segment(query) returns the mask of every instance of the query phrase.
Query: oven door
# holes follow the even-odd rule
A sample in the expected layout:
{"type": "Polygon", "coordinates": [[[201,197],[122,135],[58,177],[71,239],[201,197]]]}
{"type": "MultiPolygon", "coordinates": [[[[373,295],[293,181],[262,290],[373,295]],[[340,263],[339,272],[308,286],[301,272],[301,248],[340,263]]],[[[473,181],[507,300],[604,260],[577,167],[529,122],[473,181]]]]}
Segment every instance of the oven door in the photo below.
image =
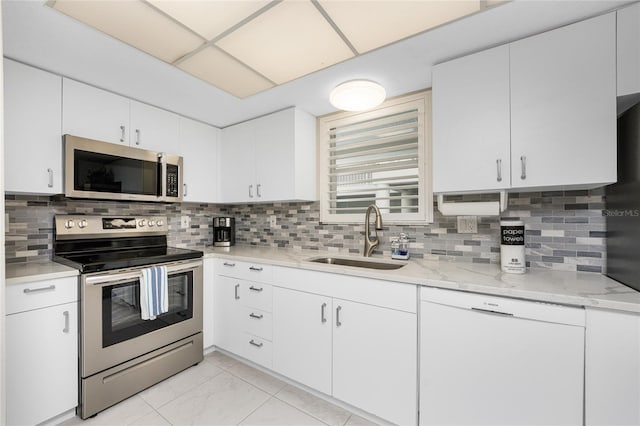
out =
{"type": "Polygon", "coordinates": [[[159,315],[155,320],[142,320],[140,309],[140,268],[82,275],[81,291],[81,376],[86,377],[137,357],[202,331],[202,260],[166,263],[168,274],[168,293],[169,309],[167,313],[159,315]]]}

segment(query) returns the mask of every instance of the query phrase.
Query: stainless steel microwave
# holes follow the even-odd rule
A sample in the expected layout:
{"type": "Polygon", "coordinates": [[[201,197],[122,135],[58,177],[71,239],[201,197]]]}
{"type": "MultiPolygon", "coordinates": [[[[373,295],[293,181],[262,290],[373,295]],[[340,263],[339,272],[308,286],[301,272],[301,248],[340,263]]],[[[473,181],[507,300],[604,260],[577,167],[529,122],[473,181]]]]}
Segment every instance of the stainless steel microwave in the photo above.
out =
{"type": "Polygon", "coordinates": [[[67,197],[99,199],[169,202],[180,202],[183,198],[183,159],[179,156],[93,140],[70,135],[64,135],[65,165],[65,193],[67,197]]]}

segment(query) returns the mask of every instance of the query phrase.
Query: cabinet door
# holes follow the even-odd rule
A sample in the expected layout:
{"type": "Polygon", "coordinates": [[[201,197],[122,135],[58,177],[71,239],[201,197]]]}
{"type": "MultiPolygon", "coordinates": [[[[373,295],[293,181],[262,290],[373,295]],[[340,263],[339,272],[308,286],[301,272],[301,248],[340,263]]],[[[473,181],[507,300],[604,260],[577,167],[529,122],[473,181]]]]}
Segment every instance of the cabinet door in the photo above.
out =
{"type": "Polygon", "coordinates": [[[417,424],[417,316],[413,314],[334,298],[333,367],[333,396],[339,399],[397,424],[417,424]]]}
{"type": "Polygon", "coordinates": [[[640,93],[640,4],[636,3],[617,11],[617,95],[621,96],[640,93]]]}
{"type": "Polygon", "coordinates": [[[129,145],[130,103],[129,99],[63,77],[63,89],[62,112],[63,133],[107,142],[129,145]]]}
{"type": "Polygon", "coordinates": [[[7,424],[16,425],[37,424],[74,408],[78,402],[77,386],[78,382],[77,302],[65,304],[6,316],[6,342],[7,424]]]}
{"type": "Polygon", "coordinates": [[[640,425],[640,357],[640,314],[586,308],[585,364],[585,422],[586,426],[623,425],[640,425]]]}
{"type": "Polygon", "coordinates": [[[240,331],[237,326],[240,313],[239,293],[240,289],[240,283],[233,278],[216,275],[214,284],[213,303],[213,342],[216,346],[234,353],[240,353],[241,346],[240,337],[240,331]]]}
{"type": "Polygon", "coordinates": [[[130,121],[131,125],[130,134],[130,146],[170,154],[180,154],[179,139],[179,116],[170,112],[148,105],[135,101],[131,101],[131,112],[130,121]]]}
{"type": "Polygon", "coordinates": [[[218,190],[219,182],[215,168],[218,160],[218,142],[220,130],[208,125],[184,118],[180,118],[180,137],[179,152],[183,157],[184,202],[198,202],[213,203],[218,202],[218,190]]]}
{"type": "MultiPolygon", "coordinates": [[[[220,148],[219,175],[222,202],[257,202],[256,191],[254,149],[254,126],[252,121],[223,129],[220,148]]],[[[262,162],[267,160],[262,158],[257,161],[262,162]]]]}
{"type": "Polygon", "coordinates": [[[433,159],[434,192],[454,192],[505,189],[510,187],[510,124],[509,83],[509,46],[505,45],[435,66],[433,72],[433,159]]]}
{"type": "Polygon", "coordinates": [[[330,297],[321,296],[308,293],[274,287],[273,292],[273,369],[281,374],[329,395],[331,394],[332,346],[331,342],[333,321],[332,312],[332,301],[330,297]]]}
{"type": "Polygon", "coordinates": [[[616,181],[616,101],[615,14],[611,13],[522,40],[511,44],[511,110],[512,186],[517,188],[528,187],[574,185],[592,186],[616,181]]]}
{"type": "Polygon", "coordinates": [[[63,157],[62,152],[61,123],[62,81],[61,77],[9,60],[4,60],[4,79],[5,166],[5,190],[9,192],[20,192],[44,194],[55,194],[62,193],[63,157]]]}
{"type": "Polygon", "coordinates": [[[203,347],[207,348],[214,345],[214,335],[213,333],[215,317],[214,312],[214,293],[215,271],[215,259],[208,258],[203,260],[203,347]]]}
{"type": "Polygon", "coordinates": [[[288,109],[254,120],[255,131],[256,181],[256,191],[257,201],[271,201],[291,199],[295,198],[294,187],[295,148],[294,143],[294,109],[288,109]]]}

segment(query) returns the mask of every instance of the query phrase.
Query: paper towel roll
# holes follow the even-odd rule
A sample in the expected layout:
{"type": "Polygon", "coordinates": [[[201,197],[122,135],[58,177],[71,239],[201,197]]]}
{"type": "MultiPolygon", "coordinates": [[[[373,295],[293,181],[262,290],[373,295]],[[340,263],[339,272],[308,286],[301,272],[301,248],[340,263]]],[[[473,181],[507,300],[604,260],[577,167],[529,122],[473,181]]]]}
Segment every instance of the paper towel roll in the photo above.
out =
{"type": "Polygon", "coordinates": [[[500,221],[500,228],[501,252],[501,268],[503,272],[522,274],[526,272],[525,249],[525,234],[524,223],[521,221],[500,221]]]}

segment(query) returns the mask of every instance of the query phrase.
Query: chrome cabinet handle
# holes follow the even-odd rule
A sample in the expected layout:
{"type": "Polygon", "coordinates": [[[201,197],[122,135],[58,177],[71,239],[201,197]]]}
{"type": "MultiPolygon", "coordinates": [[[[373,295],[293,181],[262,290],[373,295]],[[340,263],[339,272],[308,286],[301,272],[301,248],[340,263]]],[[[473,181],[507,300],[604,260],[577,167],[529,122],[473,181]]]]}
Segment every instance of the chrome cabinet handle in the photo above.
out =
{"type": "Polygon", "coordinates": [[[235,267],[236,264],[234,263],[225,262],[224,261],[223,266],[231,267],[235,267]]]}
{"type": "Polygon", "coordinates": [[[257,267],[251,266],[249,269],[253,271],[255,271],[259,272],[263,270],[263,268],[261,267],[257,267]]]}
{"type": "Polygon", "coordinates": [[[238,292],[239,290],[240,284],[236,284],[235,287],[234,293],[235,295],[235,299],[238,300],[240,299],[238,292]]]}
{"type": "Polygon", "coordinates": [[[526,178],[526,156],[522,156],[520,157],[521,163],[521,174],[520,178],[523,180],[527,179],[526,178]]]}
{"type": "Polygon", "coordinates": [[[183,186],[183,196],[185,197],[187,196],[187,192],[188,188],[186,183],[184,183],[183,186]]]}
{"type": "Polygon", "coordinates": [[[29,288],[25,288],[23,291],[23,293],[28,294],[55,290],[56,286],[55,285],[51,285],[47,287],[38,288],[34,289],[29,288]]]}
{"type": "Polygon", "coordinates": [[[336,308],[336,326],[338,327],[342,325],[341,321],[340,320],[340,312],[342,309],[341,305],[336,308]]]}
{"type": "Polygon", "coordinates": [[[62,331],[64,332],[62,333],[69,333],[70,319],[69,312],[64,310],[63,315],[65,319],[65,325],[62,331]]]}
{"type": "Polygon", "coordinates": [[[253,189],[253,185],[249,185],[249,198],[253,198],[253,192],[252,194],[253,189]]]}
{"type": "Polygon", "coordinates": [[[257,197],[261,197],[261,191],[260,193],[261,184],[257,184],[256,189],[256,193],[257,197]]]}
{"type": "Polygon", "coordinates": [[[250,313],[249,317],[256,319],[261,319],[263,318],[263,314],[255,315],[257,314],[251,313],[250,313]]]}
{"type": "Polygon", "coordinates": [[[255,286],[251,286],[248,288],[252,291],[257,292],[262,292],[263,290],[263,288],[253,287],[255,286]]]}
{"type": "Polygon", "coordinates": [[[263,344],[262,342],[258,343],[256,343],[252,338],[249,343],[252,345],[257,347],[260,348],[264,345],[263,344]]]}
{"type": "Polygon", "coordinates": [[[53,170],[50,168],[47,169],[48,175],[48,187],[51,188],[53,187],[53,170]]]}
{"type": "Polygon", "coordinates": [[[140,129],[136,129],[135,131],[136,135],[136,145],[140,145],[141,141],[141,133],[140,129]]]}
{"type": "Polygon", "coordinates": [[[120,126],[121,133],[120,142],[125,142],[125,126],[121,125],[123,126],[120,126]]]}
{"type": "Polygon", "coordinates": [[[325,314],[325,312],[327,305],[328,304],[324,303],[321,306],[321,323],[326,323],[327,321],[325,314]]]}
{"type": "Polygon", "coordinates": [[[497,159],[496,161],[497,165],[497,181],[500,182],[502,181],[502,161],[501,159],[497,159]]]}

